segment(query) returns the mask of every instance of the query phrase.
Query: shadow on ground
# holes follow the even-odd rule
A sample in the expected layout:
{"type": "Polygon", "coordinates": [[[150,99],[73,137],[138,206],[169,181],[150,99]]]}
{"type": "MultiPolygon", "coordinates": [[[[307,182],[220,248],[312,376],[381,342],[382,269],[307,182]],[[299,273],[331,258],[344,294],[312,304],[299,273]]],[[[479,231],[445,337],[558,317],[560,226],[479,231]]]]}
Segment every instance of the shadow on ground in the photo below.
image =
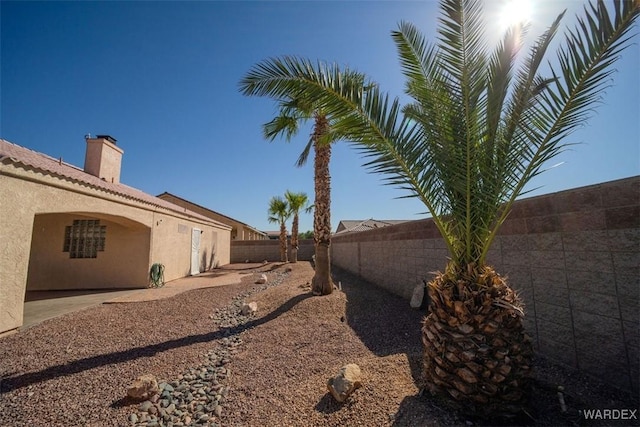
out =
{"type": "Polygon", "coordinates": [[[315,405],[315,410],[324,414],[331,414],[338,411],[342,408],[342,404],[338,403],[333,397],[330,393],[326,393],[319,402],[315,405]]]}
{"type": "Polygon", "coordinates": [[[5,393],[59,377],[74,374],[106,365],[122,363],[140,358],[151,357],[162,352],[195,344],[215,341],[270,322],[289,310],[302,301],[309,298],[312,294],[300,294],[288,300],[275,310],[262,317],[250,321],[235,327],[222,328],[209,333],[188,336],[155,344],[84,358],[61,365],[52,366],[39,371],[12,376],[6,376],[0,380],[0,393],[5,393]]]}
{"type": "Polygon", "coordinates": [[[268,272],[273,271],[281,267],[287,263],[280,262],[275,262],[271,262],[253,263],[234,263],[223,266],[215,270],[216,271],[226,272],[233,271],[239,272],[244,274],[246,272],[250,273],[263,272],[268,272]]]}
{"type": "Polygon", "coordinates": [[[346,322],[351,327],[368,349],[378,356],[382,357],[394,354],[406,354],[410,364],[412,375],[416,384],[420,388],[421,381],[422,361],[421,323],[425,312],[411,309],[408,301],[360,278],[342,269],[332,266],[334,280],[336,284],[341,283],[342,291],[347,295],[346,314],[346,322]],[[394,311],[394,316],[384,316],[389,311],[394,311]],[[384,304],[379,303],[384,300],[384,304]]]}
{"type": "Polygon", "coordinates": [[[124,291],[136,290],[140,290],[143,288],[113,288],[109,289],[98,289],[94,290],[90,289],[74,290],[37,291],[27,291],[25,294],[25,302],[41,301],[41,300],[65,298],[77,296],[91,295],[102,294],[106,294],[124,291]]]}

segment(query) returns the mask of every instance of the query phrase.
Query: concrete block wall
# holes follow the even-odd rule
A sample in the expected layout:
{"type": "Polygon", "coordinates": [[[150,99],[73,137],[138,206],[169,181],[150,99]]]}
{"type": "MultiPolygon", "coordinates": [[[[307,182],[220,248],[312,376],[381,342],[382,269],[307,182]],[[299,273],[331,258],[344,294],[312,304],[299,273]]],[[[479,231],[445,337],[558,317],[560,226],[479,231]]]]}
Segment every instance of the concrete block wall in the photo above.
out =
{"type": "MultiPolygon", "coordinates": [[[[280,262],[280,249],[279,240],[233,240],[231,243],[231,263],[242,263],[249,259],[252,262],[261,262],[265,260],[272,262],[280,262]]],[[[299,240],[298,261],[310,261],[315,252],[313,240],[299,240]]],[[[291,260],[291,250],[289,241],[288,250],[288,256],[291,260]]]]}
{"type": "MultiPolygon", "coordinates": [[[[500,273],[508,277],[510,285],[518,290],[526,305],[527,314],[525,325],[539,352],[559,362],[591,374],[621,388],[638,392],[640,375],[640,176],[521,200],[517,202],[490,251],[488,261],[500,273]]],[[[333,263],[409,300],[416,284],[434,276],[430,273],[444,269],[448,252],[432,221],[428,219],[368,231],[333,236],[331,249],[333,263]]]]}

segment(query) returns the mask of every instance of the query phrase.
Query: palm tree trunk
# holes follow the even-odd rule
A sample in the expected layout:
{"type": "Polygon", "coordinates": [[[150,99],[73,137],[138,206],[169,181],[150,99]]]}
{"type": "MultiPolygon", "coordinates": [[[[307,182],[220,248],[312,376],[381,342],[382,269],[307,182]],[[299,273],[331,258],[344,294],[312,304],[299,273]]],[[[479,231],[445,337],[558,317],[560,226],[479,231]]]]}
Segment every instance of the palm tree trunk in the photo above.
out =
{"type": "Polygon", "coordinates": [[[287,239],[286,226],[284,222],[281,223],[280,232],[280,247],[281,261],[284,262],[288,262],[287,251],[287,239]]]}
{"type": "Polygon", "coordinates": [[[292,252],[292,258],[291,262],[296,264],[297,260],[298,246],[299,246],[298,242],[299,216],[297,212],[294,215],[292,227],[292,235],[291,240],[292,252]]]}
{"type": "Polygon", "coordinates": [[[312,294],[317,295],[327,295],[332,293],[333,283],[331,278],[330,263],[331,225],[330,214],[330,175],[329,166],[331,154],[331,147],[329,143],[322,143],[320,137],[328,132],[329,126],[327,118],[320,114],[316,114],[313,134],[315,157],[314,162],[315,206],[314,213],[315,273],[312,282],[312,294]]]}
{"type": "Polygon", "coordinates": [[[424,375],[427,387],[433,394],[451,395],[465,412],[482,416],[512,416],[519,413],[527,399],[527,391],[532,369],[533,347],[530,339],[524,331],[522,320],[524,313],[523,305],[518,296],[490,266],[466,272],[450,272],[438,275],[429,285],[431,306],[429,315],[424,319],[422,331],[424,346],[424,375]]]}

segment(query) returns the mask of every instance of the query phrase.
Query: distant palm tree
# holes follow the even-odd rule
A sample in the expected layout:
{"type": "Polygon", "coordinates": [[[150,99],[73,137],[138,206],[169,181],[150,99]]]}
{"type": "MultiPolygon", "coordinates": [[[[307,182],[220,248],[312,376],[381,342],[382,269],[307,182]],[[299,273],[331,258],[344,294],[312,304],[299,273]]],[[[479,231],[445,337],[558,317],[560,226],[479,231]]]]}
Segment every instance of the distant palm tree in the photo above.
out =
{"type": "Polygon", "coordinates": [[[387,182],[407,190],[425,204],[442,236],[451,256],[445,270],[430,283],[431,307],[423,325],[425,380],[430,391],[452,397],[473,412],[483,415],[518,412],[526,400],[526,387],[531,373],[532,345],[523,328],[524,309],[520,298],[486,262],[488,251],[516,198],[525,193],[530,180],[543,171],[542,167],[568,145],[564,138],[588,119],[595,103],[611,83],[612,65],[629,43],[629,33],[640,12],[640,0],[615,1],[609,8],[600,0],[587,6],[575,29],[567,31],[557,53],[558,65],[544,60],[564,13],[535,42],[521,64],[516,60],[528,28],[518,25],[507,31],[501,43],[489,50],[481,0],[442,0],[437,43],[429,43],[412,24],[402,23],[393,34],[406,80],[405,91],[414,101],[403,107],[371,85],[364,98],[335,90],[312,75],[291,67],[287,69],[289,84],[306,93],[307,99],[338,117],[331,129],[357,144],[369,158],[368,166],[375,172],[388,174],[387,182]]]}
{"type": "Polygon", "coordinates": [[[270,200],[268,212],[269,214],[268,221],[271,223],[280,223],[280,237],[279,235],[281,262],[288,262],[287,247],[287,235],[286,222],[291,215],[291,211],[286,200],[279,196],[275,196],[270,200]]]}
{"type": "Polygon", "coordinates": [[[300,210],[304,210],[308,214],[312,208],[309,204],[308,198],[306,193],[294,193],[288,190],[285,192],[285,198],[289,204],[289,208],[293,216],[292,230],[291,237],[292,257],[291,262],[296,264],[299,245],[298,241],[299,223],[299,214],[300,210]]]}
{"type": "Polygon", "coordinates": [[[286,57],[279,59],[268,59],[254,66],[240,82],[240,90],[244,95],[255,96],[267,96],[275,99],[280,109],[279,115],[264,125],[264,136],[271,141],[283,134],[288,142],[297,133],[299,124],[313,118],[314,124],[310,140],[296,162],[298,166],[304,165],[312,147],[314,151],[314,188],[315,194],[314,209],[315,272],[312,282],[312,292],[316,295],[329,295],[333,289],[330,266],[331,221],[330,206],[330,176],[329,167],[331,155],[331,143],[341,139],[341,134],[332,130],[332,123],[336,118],[334,112],[310,101],[308,90],[286,78],[291,71],[310,76],[322,85],[317,88],[331,87],[339,93],[347,93],[352,97],[357,97],[354,91],[359,91],[362,96],[362,75],[348,70],[340,71],[338,67],[312,63],[303,59],[291,57],[286,57]]]}

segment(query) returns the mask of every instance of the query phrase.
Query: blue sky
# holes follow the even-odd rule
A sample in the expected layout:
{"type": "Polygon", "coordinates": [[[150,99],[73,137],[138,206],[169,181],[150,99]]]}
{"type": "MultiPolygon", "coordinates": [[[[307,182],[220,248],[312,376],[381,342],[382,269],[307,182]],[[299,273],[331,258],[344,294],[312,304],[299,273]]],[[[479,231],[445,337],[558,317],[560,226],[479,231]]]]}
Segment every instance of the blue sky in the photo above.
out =
{"type": "MultiPolygon", "coordinates": [[[[305,127],[291,143],[277,141],[270,143],[262,139],[261,126],[277,112],[271,99],[243,97],[238,91],[238,82],[252,65],[266,58],[283,55],[296,55],[343,64],[367,73],[392,95],[402,96],[403,81],[390,33],[402,20],[413,22],[433,41],[438,14],[436,1],[382,1],[142,2],[0,2],[0,137],[82,167],[84,163],[84,134],[110,134],[124,150],[121,181],[154,195],[167,191],[266,231],[278,228],[266,221],[269,198],[289,190],[306,192],[313,200],[312,162],[300,169],[293,165],[308,139],[309,129],[305,127]]],[[[564,164],[539,176],[530,187],[542,187],[532,194],[542,194],[640,174],[640,50],[637,43],[622,54],[614,80],[587,126],[570,136],[572,142],[582,143],[553,160],[564,164]]],[[[399,198],[407,193],[381,184],[381,177],[367,173],[357,152],[343,142],[334,146],[331,169],[333,230],[341,219],[423,219],[424,207],[414,199],[399,198]]],[[[535,1],[531,36],[537,36],[563,8],[569,8],[565,26],[584,3],[576,1],[535,1]]],[[[312,230],[312,215],[302,215],[301,230],[312,230]]],[[[488,13],[496,14],[501,1],[488,1],[488,13]]],[[[498,24],[489,28],[498,37],[498,24]]]]}

